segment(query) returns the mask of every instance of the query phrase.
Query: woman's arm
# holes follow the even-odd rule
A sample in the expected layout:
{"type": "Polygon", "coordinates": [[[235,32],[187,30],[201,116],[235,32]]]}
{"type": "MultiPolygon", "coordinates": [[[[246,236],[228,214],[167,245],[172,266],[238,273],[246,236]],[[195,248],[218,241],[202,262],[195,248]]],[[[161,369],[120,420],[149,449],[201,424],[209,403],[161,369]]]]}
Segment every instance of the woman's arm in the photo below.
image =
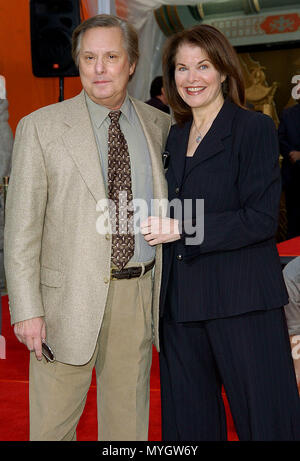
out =
{"type": "MultiPolygon", "coordinates": [[[[247,121],[239,151],[240,165],[239,169],[238,186],[240,205],[238,210],[231,210],[222,212],[206,213],[204,204],[204,241],[200,244],[193,244],[193,239],[185,233],[185,222],[182,223],[182,240],[184,244],[184,258],[189,259],[203,253],[231,250],[237,249],[267,240],[273,237],[277,229],[280,196],[281,190],[278,141],[275,126],[271,118],[262,115],[250,117],[247,121]]],[[[151,244],[164,243],[180,239],[179,228],[181,227],[178,221],[164,218],[164,223],[157,218],[150,217],[143,225],[143,233],[148,234],[147,241],[151,244]],[[159,232],[168,226],[170,227],[170,232],[159,232]],[[152,230],[148,224],[152,222],[152,230]]]]}

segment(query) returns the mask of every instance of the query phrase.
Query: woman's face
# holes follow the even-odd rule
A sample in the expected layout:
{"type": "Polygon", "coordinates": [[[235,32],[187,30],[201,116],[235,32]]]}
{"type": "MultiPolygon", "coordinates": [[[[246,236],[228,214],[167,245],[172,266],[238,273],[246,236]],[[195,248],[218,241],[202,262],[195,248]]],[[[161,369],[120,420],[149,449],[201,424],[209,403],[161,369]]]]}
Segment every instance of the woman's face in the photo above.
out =
{"type": "Polygon", "coordinates": [[[185,102],[192,108],[204,108],[216,106],[224,101],[221,87],[221,83],[225,80],[226,76],[219,73],[212,64],[204,50],[197,46],[185,43],[179,46],[175,59],[175,81],[178,93],[185,102]]]}

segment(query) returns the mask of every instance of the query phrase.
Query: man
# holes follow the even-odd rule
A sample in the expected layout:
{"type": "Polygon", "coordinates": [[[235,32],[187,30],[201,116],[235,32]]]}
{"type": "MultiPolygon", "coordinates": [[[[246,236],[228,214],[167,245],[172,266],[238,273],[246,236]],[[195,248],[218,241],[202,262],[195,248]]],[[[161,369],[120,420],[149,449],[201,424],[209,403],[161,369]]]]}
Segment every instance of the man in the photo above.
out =
{"type": "MultiPolygon", "coordinates": [[[[13,135],[10,127],[8,121],[9,116],[8,111],[8,102],[6,98],[5,78],[0,75],[0,183],[3,183],[3,177],[8,176],[10,172],[11,164],[11,158],[13,143],[13,135]]],[[[3,260],[3,240],[4,218],[4,192],[3,189],[0,198],[0,290],[5,287],[5,280],[3,260]]],[[[2,322],[2,312],[1,297],[0,299],[0,334],[1,336],[2,322]]],[[[5,342],[4,338],[0,336],[0,358],[5,358],[5,353],[1,355],[1,345],[5,342]]]]}
{"type": "Polygon", "coordinates": [[[285,192],[285,196],[287,216],[287,238],[289,239],[300,235],[300,127],[300,99],[297,104],[284,110],[281,115],[278,131],[281,155],[283,156],[282,171],[283,187],[285,192]]]}
{"type": "Polygon", "coordinates": [[[99,15],[84,21],[73,33],[73,56],[78,65],[84,91],[74,98],[39,110],[24,118],[19,124],[14,148],[12,172],[8,194],[5,246],[5,261],[12,323],[18,339],[32,351],[30,361],[30,440],[75,440],[77,423],[83,410],[94,366],[96,371],[98,395],[98,440],[148,440],[149,380],[152,347],[151,302],[156,344],[158,335],[158,301],[161,272],[161,248],[155,254],[139,233],[133,237],[128,231],[122,233],[118,224],[114,233],[108,216],[113,217],[111,203],[117,203],[115,193],[125,191],[128,198],[141,199],[148,204],[167,195],[161,158],[170,124],[168,116],[128,96],[127,83],[134,72],[138,57],[137,32],[126,22],[110,15],[99,15]],[[51,363],[42,358],[42,341],[46,341],[54,353],[55,361],[51,363]],[[153,298],[151,274],[155,257],[153,298]]]}
{"type": "Polygon", "coordinates": [[[163,80],[162,76],[157,76],[152,82],[150,90],[150,95],[151,97],[146,103],[161,110],[162,111],[169,114],[170,113],[170,109],[168,105],[163,86],[163,80]]]}
{"type": "Polygon", "coordinates": [[[283,270],[283,274],[289,297],[289,302],[285,307],[285,312],[290,339],[295,370],[299,394],[300,396],[300,257],[296,257],[287,264],[283,270]]]}
{"type": "Polygon", "coordinates": [[[0,76],[0,176],[2,183],[2,177],[9,175],[11,166],[11,156],[13,144],[13,134],[8,122],[9,115],[8,112],[8,102],[6,98],[5,87],[5,81],[4,77],[0,76]]]}

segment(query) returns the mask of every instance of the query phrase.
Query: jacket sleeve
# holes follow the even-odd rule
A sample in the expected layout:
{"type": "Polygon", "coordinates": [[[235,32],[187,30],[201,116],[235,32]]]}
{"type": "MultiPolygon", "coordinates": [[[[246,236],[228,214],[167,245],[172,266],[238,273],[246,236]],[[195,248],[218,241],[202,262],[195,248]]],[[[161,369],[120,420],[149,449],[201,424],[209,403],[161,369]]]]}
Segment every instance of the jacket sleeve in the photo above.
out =
{"type": "Polygon", "coordinates": [[[45,211],[47,199],[47,179],[42,149],[34,122],[31,117],[27,117],[18,124],[13,152],[12,169],[8,190],[6,206],[4,242],[4,260],[10,305],[11,321],[12,325],[17,322],[36,317],[43,316],[44,312],[40,290],[40,262],[41,244],[45,211]]]}
{"type": "Polygon", "coordinates": [[[239,155],[239,170],[237,188],[238,188],[240,208],[221,212],[205,213],[205,201],[204,205],[204,241],[199,245],[185,245],[185,260],[203,253],[233,250],[259,243],[274,237],[277,229],[279,209],[279,203],[281,192],[278,140],[275,125],[270,117],[259,114],[253,114],[247,120],[240,146],[235,155],[239,155]]]}

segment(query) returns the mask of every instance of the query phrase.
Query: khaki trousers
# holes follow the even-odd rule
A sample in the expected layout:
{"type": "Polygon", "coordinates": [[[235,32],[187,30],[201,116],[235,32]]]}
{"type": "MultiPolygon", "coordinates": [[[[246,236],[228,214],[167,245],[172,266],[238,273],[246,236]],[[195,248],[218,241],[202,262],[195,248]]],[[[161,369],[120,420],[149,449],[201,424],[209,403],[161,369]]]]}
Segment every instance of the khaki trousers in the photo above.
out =
{"type": "Polygon", "coordinates": [[[58,362],[49,363],[44,359],[39,362],[31,352],[29,385],[30,407],[30,441],[41,441],[76,440],[76,428],[85,405],[87,393],[91,382],[93,368],[95,367],[97,383],[98,440],[107,441],[122,440],[143,441],[148,439],[149,401],[150,390],[149,383],[152,354],[152,334],[151,317],[152,287],[151,270],[139,278],[111,281],[101,329],[93,356],[87,364],[80,366],[70,365],[58,362]]]}

